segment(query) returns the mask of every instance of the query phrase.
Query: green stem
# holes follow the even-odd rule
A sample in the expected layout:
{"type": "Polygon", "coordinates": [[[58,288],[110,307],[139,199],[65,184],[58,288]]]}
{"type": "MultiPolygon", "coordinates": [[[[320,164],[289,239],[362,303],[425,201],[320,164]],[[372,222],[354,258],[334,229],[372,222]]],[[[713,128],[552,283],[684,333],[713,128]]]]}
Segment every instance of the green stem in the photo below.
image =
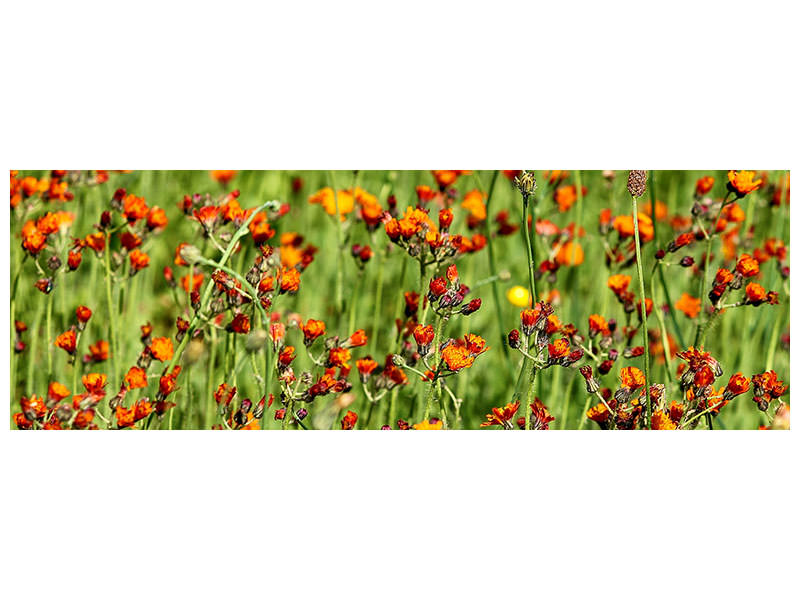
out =
{"type": "MultiPolygon", "coordinates": [[[[499,330],[501,346],[509,369],[509,374],[513,380],[514,370],[513,361],[509,351],[506,335],[506,328],[504,322],[497,278],[498,271],[495,258],[493,237],[487,226],[485,233],[487,241],[488,258],[490,270],[490,274],[495,277],[491,280],[492,293],[495,306],[495,313],[499,330]]],[[[486,210],[488,216],[490,204],[494,196],[495,188],[498,180],[499,170],[494,170],[489,189],[489,193],[486,200],[486,210]]]]}
{"type": "Polygon", "coordinates": [[[535,389],[538,370],[533,362],[531,361],[529,383],[526,397],[525,416],[526,414],[525,426],[525,430],[531,430],[531,424],[532,408],[531,406],[535,398],[535,389]]]}
{"type": "Polygon", "coordinates": [[[433,379],[431,383],[428,396],[426,402],[423,420],[428,420],[430,415],[438,386],[439,366],[439,349],[444,320],[437,315],[436,319],[434,340],[433,345],[434,355],[433,366],[435,370],[433,379]]]}
{"type": "Polygon", "coordinates": [[[387,258],[389,245],[381,259],[378,267],[376,296],[373,309],[373,314],[370,344],[370,355],[374,356],[376,351],[379,328],[379,323],[382,300],[384,280],[385,265],[387,258]]]}
{"type": "Polygon", "coordinates": [[[335,295],[335,304],[339,315],[343,315],[343,267],[344,235],[340,211],[338,191],[334,171],[329,171],[330,183],[333,190],[336,209],[337,241],[337,254],[336,258],[337,264],[335,295]]]}
{"type": "Polygon", "coordinates": [[[533,224],[532,222],[532,232],[528,231],[528,212],[530,200],[528,196],[523,196],[523,221],[521,229],[525,241],[527,256],[529,281],[529,285],[532,305],[535,305],[537,301],[534,272],[535,266],[535,257],[531,242],[530,234],[535,232],[535,204],[532,213],[533,224]]]}
{"type": "Polygon", "coordinates": [[[52,325],[53,290],[48,296],[47,300],[46,317],[46,331],[47,351],[47,382],[48,384],[53,381],[53,348],[52,325]]]}
{"type": "MultiPolygon", "coordinates": [[[[723,200],[720,206],[714,226],[711,232],[706,232],[707,239],[704,265],[702,277],[700,298],[701,306],[705,303],[706,290],[711,252],[712,241],[717,229],[724,208],[730,195],[730,191],[723,200]]],[[[707,326],[713,315],[704,324],[699,321],[697,326],[695,335],[694,346],[702,348],[705,336],[703,332],[707,330],[707,326]]],[[[708,420],[710,424],[710,416],[708,420]]]]}
{"type": "Polygon", "coordinates": [[[646,418],[647,428],[651,430],[652,408],[652,404],[650,396],[649,349],[647,327],[647,318],[645,296],[645,290],[643,270],[639,229],[637,197],[632,195],[633,215],[637,270],[640,288],[641,312],[641,324],[644,355],[645,390],[646,398],[646,418]]]}
{"type": "Polygon", "coordinates": [[[118,352],[116,322],[119,316],[114,313],[114,305],[112,293],[112,276],[110,259],[111,251],[111,235],[107,232],[106,239],[106,247],[104,251],[105,279],[106,298],[109,317],[111,368],[112,372],[109,378],[112,390],[117,389],[119,383],[118,378],[117,356],[118,352]]]}

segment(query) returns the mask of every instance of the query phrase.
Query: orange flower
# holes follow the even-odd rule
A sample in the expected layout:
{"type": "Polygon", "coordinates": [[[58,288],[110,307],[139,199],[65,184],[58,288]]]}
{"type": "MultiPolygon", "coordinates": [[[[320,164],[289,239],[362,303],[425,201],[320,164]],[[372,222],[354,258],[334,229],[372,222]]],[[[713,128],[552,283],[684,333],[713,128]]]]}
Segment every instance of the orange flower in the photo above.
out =
{"type": "Polygon", "coordinates": [[[210,173],[211,178],[223,185],[227,185],[237,174],[239,172],[236,170],[211,170],[210,173]]]}
{"type": "Polygon", "coordinates": [[[363,329],[359,329],[351,335],[345,343],[346,347],[358,347],[366,345],[368,337],[363,329]]]}
{"type": "Polygon", "coordinates": [[[748,304],[759,305],[767,300],[767,292],[761,285],[755,282],[751,282],[746,286],[745,291],[746,301],[748,304]]]}
{"type": "Polygon", "coordinates": [[[213,229],[219,214],[219,206],[209,205],[193,210],[193,218],[199,222],[203,227],[204,229],[209,230],[213,229]]]}
{"type": "Polygon", "coordinates": [[[75,354],[77,337],[75,330],[71,329],[59,335],[58,335],[55,341],[56,346],[64,350],[69,354],[75,354]]]}
{"type": "Polygon", "coordinates": [[[161,337],[153,338],[149,347],[150,352],[155,359],[163,362],[170,361],[173,357],[173,344],[171,338],[161,337]]]}
{"type": "Polygon", "coordinates": [[[145,370],[137,366],[133,366],[128,371],[124,378],[126,384],[129,389],[143,388],[147,386],[147,376],[145,370]]]}
{"type": "Polygon", "coordinates": [[[474,362],[474,357],[465,346],[459,345],[453,343],[446,346],[442,352],[442,358],[450,371],[458,371],[464,368],[470,367],[474,362]]]}
{"type": "Polygon", "coordinates": [[[152,230],[165,228],[168,223],[168,219],[164,210],[158,207],[152,207],[149,212],[147,218],[147,227],[152,230]]]}
{"type": "MultiPolygon", "coordinates": [[[[655,217],[657,221],[663,221],[667,219],[668,215],[668,210],[667,206],[664,202],[656,200],[655,205],[655,217]]],[[[649,202],[644,204],[644,211],[649,217],[653,218],[651,202],[650,204],[649,202]]]]}
{"type": "Polygon", "coordinates": [[[80,305],[76,310],[76,317],[80,323],[86,323],[90,319],[92,315],[92,311],[86,306],[80,305]]]}
{"type": "Polygon", "coordinates": [[[598,423],[603,423],[609,419],[610,415],[609,411],[604,403],[599,403],[592,407],[587,411],[586,415],[589,419],[598,423]]]}
{"type": "Polygon", "coordinates": [[[610,289],[618,296],[626,291],[631,281],[631,277],[628,275],[620,274],[616,274],[609,277],[607,284],[610,289]]]}
{"type": "Polygon", "coordinates": [[[89,394],[101,396],[105,395],[105,387],[107,383],[107,379],[106,374],[90,373],[82,376],[82,383],[89,394]]]}
{"type": "Polygon", "coordinates": [[[281,268],[279,272],[281,293],[287,292],[290,293],[294,293],[298,291],[300,282],[300,274],[298,270],[293,268],[285,269],[281,268]]]}
{"type": "Polygon", "coordinates": [[[342,430],[353,430],[358,419],[358,416],[355,412],[348,410],[346,414],[343,418],[341,422],[341,426],[342,430]]]}
{"type": "Polygon", "coordinates": [[[69,395],[69,391],[63,384],[53,381],[48,387],[48,398],[55,402],[59,402],[65,398],[69,395]]]}
{"type": "MultiPolygon", "coordinates": [[[[613,228],[617,231],[620,238],[632,237],[635,233],[633,215],[620,215],[613,220],[613,228]]],[[[652,220],[646,214],[639,212],[638,215],[640,240],[643,244],[653,239],[654,235],[654,229],[652,220]]]]}
{"type": "Polygon", "coordinates": [[[683,312],[688,318],[695,318],[700,313],[701,303],[700,299],[693,297],[686,293],[683,293],[680,299],[675,304],[675,309],[683,312]]]}
{"type": "Polygon", "coordinates": [[[461,204],[462,208],[466,209],[470,213],[470,217],[476,221],[484,221],[487,216],[485,201],[486,196],[487,195],[476,189],[466,193],[461,204]]]}
{"type": "Polygon", "coordinates": [[[565,266],[576,266],[582,264],[584,261],[584,252],[580,244],[569,240],[566,244],[561,245],[555,257],[556,262],[560,265],[565,266]]]}
{"type": "Polygon", "coordinates": [[[129,223],[133,223],[140,219],[147,217],[149,210],[143,197],[138,197],[132,194],[125,195],[123,202],[123,213],[129,223]]]}
{"type": "MultiPolygon", "coordinates": [[[[578,199],[577,186],[573,184],[571,185],[558,187],[555,191],[554,196],[554,200],[558,206],[560,212],[567,212],[578,199]]],[[[588,191],[586,187],[582,185],[581,192],[584,199],[588,191]]]]}
{"type": "Polygon", "coordinates": [[[495,425],[499,425],[507,429],[512,429],[511,421],[518,410],[521,402],[508,403],[502,408],[492,408],[490,413],[486,415],[486,421],[480,424],[480,427],[486,427],[495,425]]]}
{"type": "Polygon", "coordinates": [[[89,357],[91,362],[102,362],[108,359],[109,353],[109,343],[104,340],[99,340],[94,344],[89,344],[89,350],[90,354],[89,357]]]}
{"type": "Polygon", "coordinates": [[[203,282],[204,278],[203,273],[196,273],[193,275],[186,275],[181,278],[181,285],[184,290],[188,293],[194,292],[200,288],[203,282]]]}
{"type": "Polygon", "coordinates": [[[93,250],[98,254],[102,253],[105,249],[106,241],[105,235],[99,232],[97,233],[87,235],[81,243],[82,245],[90,247],[93,250]]]}
{"type": "Polygon", "coordinates": [[[733,397],[744,393],[748,391],[750,387],[750,380],[739,371],[731,376],[724,392],[724,397],[728,400],[733,397]]]}
{"type": "Polygon", "coordinates": [[[304,340],[307,345],[311,343],[319,337],[325,334],[326,328],[324,321],[309,319],[304,325],[300,325],[304,335],[304,340]]]}
{"type": "Polygon", "coordinates": [[[695,195],[699,197],[703,196],[709,193],[713,187],[715,181],[714,177],[710,176],[705,176],[698,179],[696,184],[695,191],[695,195]]]}
{"type": "Polygon", "coordinates": [[[24,249],[34,256],[46,247],[46,237],[36,226],[32,220],[25,223],[22,229],[22,245],[24,249]]]}
{"type": "Polygon", "coordinates": [[[258,213],[251,222],[248,228],[253,238],[255,244],[260,245],[265,243],[275,235],[275,231],[271,227],[268,222],[266,215],[263,213],[258,213]]]}
{"type": "Polygon", "coordinates": [[[635,367],[625,367],[621,369],[620,375],[621,381],[623,386],[633,390],[637,389],[645,385],[645,380],[644,373],[639,369],[635,367]]]}
{"type": "Polygon", "coordinates": [[[747,278],[756,276],[759,272],[759,262],[748,254],[743,254],[737,263],[735,269],[741,276],[747,278]]]}
{"type": "Polygon", "coordinates": [[[762,179],[755,179],[755,171],[740,171],[732,170],[728,172],[728,189],[739,197],[742,197],[753,191],[759,189],[763,183],[762,179]]]}
{"type": "Polygon", "coordinates": [[[652,413],[652,430],[675,430],[677,427],[664,410],[657,410],[652,413]]]}
{"type": "Polygon", "coordinates": [[[147,254],[143,252],[136,248],[131,252],[129,256],[131,268],[131,273],[132,275],[145,268],[149,265],[150,258],[147,254]]]}
{"type": "Polygon", "coordinates": [[[568,355],[570,351],[570,344],[568,338],[561,338],[548,345],[548,356],[551,361],[555,361],[568,355]]]}
{"type": "Polygon", "coordinates": [[[424,326],[420,324],[417,324],[413,331],[413,335],[418,345],[425,347],[432,343],[434,336],[434,327],[431,325],[424,326]]]}
{"type": "Polygon", "coordinates": [[[349,361],[351,357],[351,353],[347,348],[341,347],[330,348],[328,362],[330,366],[349,368],[350,366],[347,361],[349,361]]]}
{"type": "Polygon", "coordinates": [[[373,371],[378,367],[378,363],[370,357],[365,358],[356,360],[356,365],[357,369],[361,375],[365,378],[372,374],[373,371]]]}
{"type": "Polygon", "coordinates": [[[347,217],[344,216],[354,211],[355,204],[355,200],[354,196],[350,191],[342,190],[335,194],[332,188],[325,187],[309,197],[309,203],[322,205],[326,213],[332,216],[339,214],[342,221],[347,217]]]}
{"type": "Polygon", "coordinates": [[[433,170],[432,173],[438,185],[442,190],[447,187],[455,183],[459,176],[462,175],[469,174],[471,171],[461,170],[433,170]]]}
{"type": "Polygon", "coordinates": [[[588,317],[589,329],[589,333],[590,337],[594,337],[597,333],[601,333],[604,337],[610,335],[610,331],[607,320],[599,314],[593,314],[588,317]]]}

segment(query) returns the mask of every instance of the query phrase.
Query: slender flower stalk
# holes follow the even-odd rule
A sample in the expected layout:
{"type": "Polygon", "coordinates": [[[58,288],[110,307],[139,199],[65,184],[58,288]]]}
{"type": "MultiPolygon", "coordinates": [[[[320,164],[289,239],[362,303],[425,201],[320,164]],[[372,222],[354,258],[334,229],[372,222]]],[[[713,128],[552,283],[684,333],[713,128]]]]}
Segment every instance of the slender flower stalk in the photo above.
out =
{"type": "Polygon", "coordinates": [[[645,288],[644,281],[638,213],[638,198],[642,196],[646,188],[646,171],[631,171],[628,181],[628,190],[631,195],[632,202],[637,271],[640,290],[642,339],[644,351],[644,362],[646,409],[646,422],[648,430],[652,428],[652,404],[649,392],[650,384],[649,359],[649,349],[647,327],[647,320],[645,288]]]}
{"type": "MultiPolygon", "coordinates": [[[[700,298],[701,302],[705,301],[712,242],[712,237],[716,231],[723,213],[724,208],[728,202],[731,193],[728,193],[721,203],[715,222],[714,227],[711,232],[705,232],[706,238],[706,246],[704,266],[702,277],[700,298]]],[[[715,315],[714,313],[704,323],[698,322],[695,335],[694,346],[696,347],[703,348],[707,331],[715,315]]],[[[710,414],[707,419],[710,423],[710,414]]]]}
{"type": "MultiPolygon", "coordinates": [[[[435,326],[435,331],[433,345],[433,354],[434,358],[433,362],[434,374],[426,401],[424,416],[424,420],[428,420],[435,400],[437,396],[437,392],[439,385],[439,371],[440,355],[439,348],[441,341],[441,337],[444,321],[442,318],[437,315],[435,326]]],[[[444,410],[442,411],[443,421],[445,421],[444,410]]]]}
{"type": "Polygon", "coordinates": [[[112,276],[110,259],[111,249],[111,234],[109,231],[106,236],[106,240],[104,252],[105,278],[105,284],[106,298],[109,316],[111,367],[112,372],[109,380],[113,390],[119,386],[118,375],[118,351],[116,322],[118,317],[115,313],[112,290],[112,276]]]}

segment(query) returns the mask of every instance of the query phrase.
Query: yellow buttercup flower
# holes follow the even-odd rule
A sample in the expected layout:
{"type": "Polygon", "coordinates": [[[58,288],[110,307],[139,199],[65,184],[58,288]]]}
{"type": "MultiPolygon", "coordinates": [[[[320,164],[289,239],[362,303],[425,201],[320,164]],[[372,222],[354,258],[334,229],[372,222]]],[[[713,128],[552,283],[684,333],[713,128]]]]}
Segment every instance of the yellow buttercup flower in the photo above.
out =
{"type": "Polygon", "coordinates": [[[509,289],[506,295],[509,302],[513,305],[519,307],[526,307],[530,306],[530,295],[528,289],[522,286],[518,285],[509,289]]]}

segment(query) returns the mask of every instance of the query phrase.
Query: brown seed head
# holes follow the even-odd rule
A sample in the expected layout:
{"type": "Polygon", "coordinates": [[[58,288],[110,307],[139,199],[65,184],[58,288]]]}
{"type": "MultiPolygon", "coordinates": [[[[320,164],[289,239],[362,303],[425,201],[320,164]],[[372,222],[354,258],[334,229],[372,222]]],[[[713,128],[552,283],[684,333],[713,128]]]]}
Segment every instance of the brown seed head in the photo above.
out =
{"type": "Polygon", "coordinates": [[[643,170],[630,170],[627,183],[627,189],[630,195],[634,197],[639,198],[643,196],[646,190],[647,175],[647,171],[643,170]]]}

